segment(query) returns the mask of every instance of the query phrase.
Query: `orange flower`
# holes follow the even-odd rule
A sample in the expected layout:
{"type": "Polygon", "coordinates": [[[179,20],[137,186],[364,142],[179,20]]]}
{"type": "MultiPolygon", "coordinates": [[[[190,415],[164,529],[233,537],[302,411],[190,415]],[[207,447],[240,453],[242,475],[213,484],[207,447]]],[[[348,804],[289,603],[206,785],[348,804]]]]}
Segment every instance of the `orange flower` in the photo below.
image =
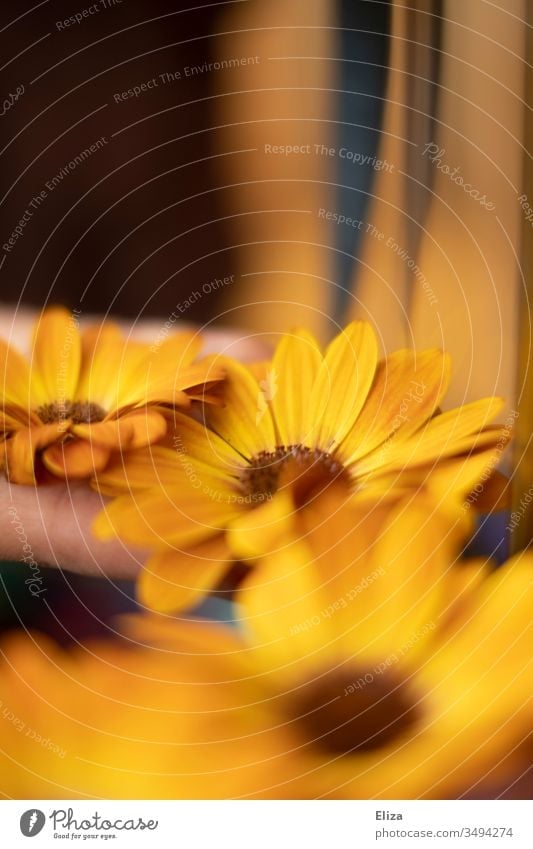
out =
{"type": "Polygon", "coordinates": [[[488,424],[504,405],[500,398],[485,398],[441,414],[438,409],[447,387],[451,369],[449,357],[441,351],[398,351],[378,362],[378,340],[369,324],[354,321],[332,341],[324,353],[310,333],[298,330],[283,337],[270,364],[253,369],[226,358],[225,406],[206,409],[206,426],[176,412],[174,450],[158,446],[155,451],[134,451],[123,461],[111,464],[98,481],[103,494],[121,494],[96,520],[94,531],[102,540],[115,536],[154,551],[139,579],[139,595],[144,604],[159,611],[177,610],[197,601],[223,578],[235,560],[255,560],[275,549],[288,532],[298,533],[297,514],[332,484],[344,489],[346,499],[425,489],[434,491],[438,498],[460,503],[481,480],[484,495],[493,494],[492,474],[508,438],[508,430],[488,424]]]}
{"type": "Polygon", "coordinates": [[[115,452],[123,452],[149,445],[166,434],[168,408],[188,407],[192,399],[213,400],[209,389],[224,376],[222,370],[209,358],[193,363],[201,345],[200,337],[192,332],[180,333],[167,338],[158,348],[124,338],[116,325],[108,323],[79,332],[77,320],[65,308],[55,307],[46,310],[36,323],[29,359],[0,339],[0,461],[10,481],[31,486],[42,479],[44,470],[60,478],[87,478],[104,469],[115,452]]]}

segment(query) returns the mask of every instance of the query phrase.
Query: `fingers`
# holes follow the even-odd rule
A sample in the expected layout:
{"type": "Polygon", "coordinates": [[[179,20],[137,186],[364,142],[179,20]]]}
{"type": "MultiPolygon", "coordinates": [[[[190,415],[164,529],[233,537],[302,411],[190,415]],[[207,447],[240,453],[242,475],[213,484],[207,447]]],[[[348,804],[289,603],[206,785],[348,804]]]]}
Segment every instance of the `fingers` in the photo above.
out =
{"type": "Polygon", "coordinates": [[[121,579],[130,579],[136,576],[147,555],[144,551],[125,546],[118,541],[102,542],[95,539],[91,531],[91,524],[97,513],[103,508],[105,499],[84,484],[58,484],[36,488],[13,485],[2,479],[0,485],[0,559],[23,561],[31,566],[33,563],[65,568],[78,573],[105,576],[121,579]]]}

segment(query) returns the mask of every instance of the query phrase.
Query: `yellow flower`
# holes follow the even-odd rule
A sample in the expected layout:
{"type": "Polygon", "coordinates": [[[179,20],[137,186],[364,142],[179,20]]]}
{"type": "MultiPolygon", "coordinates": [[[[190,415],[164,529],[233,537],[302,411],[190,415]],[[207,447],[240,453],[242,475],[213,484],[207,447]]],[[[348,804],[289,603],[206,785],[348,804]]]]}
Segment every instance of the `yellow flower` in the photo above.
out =
{"type": "Polygon", "coordinates": [[[37,634],[12,636],[0,642],[0,679],[2,686],[2,708],[0,712],[0,764],[3,794],[11,798],[112,798],[139,799],[233,798],[254,791],[264,797],[277,797],[277,779],[271,770],[286,758],[290,760],[290,735],[280,728],[264,729],[264,710],[257,701],[257,691],[250,670],[239,653],[242,647],[228,629],[211,624],[176,622],[170,639],[159,641],[149,628],[140,640],[92,642],[68,651],[37,634]]]}
{"type": "Polygon", "coordinates": [[[210,401],[209,387],[223,375],[209,358],[193,364],[202,340],[196,333],[181,333],[167,338],[158,349],[124,338],[115,324],[107,323],[79,332],[77,320],[66,309],[55,307],[46,310],[36,323],[29,360],[0,339],[0,461],[12,483],[33,485],[43,476],[44,470],[59,477],[86,478],[103,469],[115,452],[123,452],[153,443],[166,434],[166,407],[187,407],[195,397],[210,401]]]}
{"type": "Polygon", "coordinates": [[[4,644],[0,678],[8,712],[0,721],[0,765],[5,795],[17,798],[97,797],[112,798],[444,798],[472,791],[485,777],[509,784],[522,766],[524,740],[531,722],[528,624],[530,620],[533,553],[523,554],[496,571],[481,561],[452,562],[458,532],[426,496],[404,497],[391,512],[378,504],[370,512],[345,505],[332,514],[331,495],[321,497],[303,516],[308,534],[271,557],[248,577],[241,592],[243,627],[241,635],[218,625],[152,616],[131,617],[126,642],[101,641],[67,651],[20,636],[4,644]]]}
{"type": "Polygon", "coordinates": [[[490,478],[506,440],[506,429],[486,426],[504,404],[499,398],[486,398],[442,414],[437,411],[450,377],[449,356],[435,349],[418,353],[402,349],[378,363],[377,340],[369,324],[355,321],[334,339],[323,356],[315,339],[303,330],[285,336],[276,349],[272,363],[254,370],[226,358],[225,406],[206,410],[206,427],[176,412],[174,448],[135,452],[111,466],[98,478],[102,493],[129,493],[116,499],[95,521],[95,534],[104,539],[117,535],[128,542],[155,549],[140,577],[139,591],[142,602],[162,612],[191,604],[222,579],[233,559],[254,559],[275,548],[300,510],[331,484],[343,487],[349,499],[427,487],[455,500],[468,494],[481,478],[490,478]]]}
{"type": "Polygon", "coordinates": [[[262,670],[270,683],[274,707],[279,694],[280,706],[306,750],[313,750],[314,776],[320,786],[319,796],[351,798],[406,798],[450,796],[467,790],[525,742],[532,717],[528,663],[533,553],[518,556],[497,571],[481,559],[454,562],[461,525],[453,524],[425,497],[406,498],[391,510],[381,505],[370,511],[333,510],[324,496],[305,515],[306,535],[265,560],[247,579],[239,596],[255,670],[262,670]]]}

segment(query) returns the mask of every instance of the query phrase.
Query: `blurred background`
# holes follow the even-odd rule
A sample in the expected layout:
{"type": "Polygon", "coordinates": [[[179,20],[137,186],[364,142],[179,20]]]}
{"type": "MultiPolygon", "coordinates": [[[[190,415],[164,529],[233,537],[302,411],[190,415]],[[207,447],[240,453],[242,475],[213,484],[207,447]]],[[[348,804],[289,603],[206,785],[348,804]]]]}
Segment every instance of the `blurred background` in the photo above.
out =
{"type": "MultiPolygon", "coordinates": [[[[9,336],[11,316],[58,301],[88,317],[95,313],[164,323],[174,311],[187,323],[238,328],[270,338],[297,323],[306,324],[325,340],[350,318],[366,318],[377,328],[384,352],[405,345],[446,347],[453,354],[454,378],[446,403],[451,406],[488,394],[503,394],[509,401],[505,415],[518,414],[514,497],[517,505],[533,479],[531,448],[530,310],[533,186],[530,151],[531,30],[526,21],[533,8],[524,0],[413,0],[408,4],[378,0],[243,0],[189,4],[162,0],[98,0],[23,2],[0,8],[2,51],[2,140],[0,173],[1,297],[4,330],[9,336]]],[[[62,642],[100,630],[114,613],[134,606],[132,586],[54,572],[47,579],[46,605],[27,596],[19,564],[2,566],[1,626],[29,624],[46,629],[62,642]]],[[[479,544],[503,553],[508,543],[505,517],[483,527],[479,544]]],[[[522,544],[529,542],[531,522],[523,521],[515,533],[522,544]]]]}

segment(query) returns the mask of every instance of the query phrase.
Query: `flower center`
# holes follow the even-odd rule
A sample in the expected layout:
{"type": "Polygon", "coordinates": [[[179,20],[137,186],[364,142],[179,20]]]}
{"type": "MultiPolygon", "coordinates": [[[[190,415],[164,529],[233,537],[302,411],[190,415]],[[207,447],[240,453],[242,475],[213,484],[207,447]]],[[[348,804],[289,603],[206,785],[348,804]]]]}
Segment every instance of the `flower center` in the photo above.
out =
{"type": "Polygon", "coordinates": [[[99,422],[105,418],[106,414],[105,410],[97,404],[90,402],[75,402],[67,401],[57,402],[42,405],[36,411],[43,424],[51,424],[69,419],[75,424],[99,422]]]}
{"type": "Polygon", "coordinates": [[[246,494],[253,497],[264,496],[270,497],[283,487],[290,486],[293,491],[296,506],[301,506],[310,500],[336,481],[349,480],[348,475],[343,466],[331,455],[318,449],[312,449],[299,445],[280,446],[273,452],[261,452],[253,458],[241,476],[241,485],[246,494]]]}
{"type": "Polygon", "coordinates": [[[331,671],[302,689],[302,694],[293,701],[291,713],[300,729],[309,741],[330,753],[341,754],[368,752],[387,745],[396,738],[405,735],[420,718],[421,711],[407,684],[388,670],[381,674],[358,669],[349,671],[331,671]]]}

